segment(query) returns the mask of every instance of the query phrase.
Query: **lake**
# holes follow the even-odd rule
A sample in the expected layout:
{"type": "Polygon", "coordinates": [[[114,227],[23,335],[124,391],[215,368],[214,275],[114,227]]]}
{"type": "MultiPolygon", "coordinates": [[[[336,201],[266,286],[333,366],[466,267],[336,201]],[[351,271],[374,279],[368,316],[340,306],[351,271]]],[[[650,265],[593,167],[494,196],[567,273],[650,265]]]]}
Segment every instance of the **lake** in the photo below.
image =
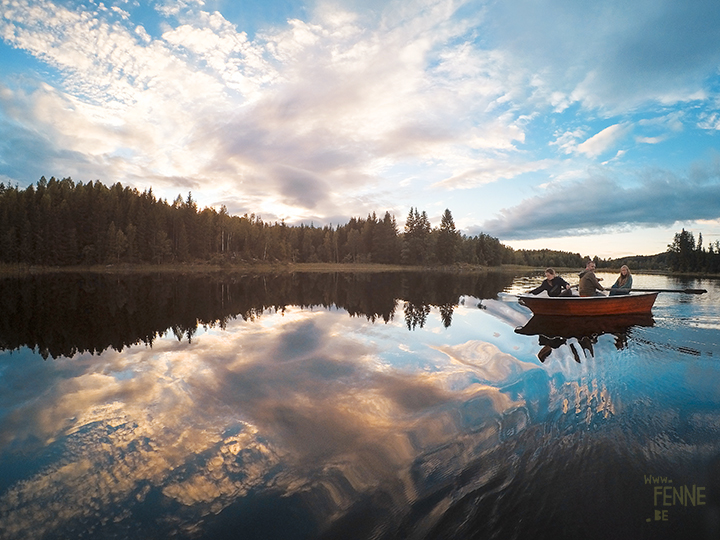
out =
{"type": "MultiPolygon", "coordinates": [[[[668,289],[705,288],[707,295],[660,293],[650,318],[617,322],[609,327],[535,332],[528,324],[531,313],[512,295],[538,285],[543,275],[491,272],[476,275],[419,273],[244,275],[213,276],[56,274],[0,279],[0,539],[109,538],[373,539],[570,538],[720,538],[720,282],[635,274],[635,287],[668,289]]],[[[616,276],[599,273],[609,285],[616,276]]]]}

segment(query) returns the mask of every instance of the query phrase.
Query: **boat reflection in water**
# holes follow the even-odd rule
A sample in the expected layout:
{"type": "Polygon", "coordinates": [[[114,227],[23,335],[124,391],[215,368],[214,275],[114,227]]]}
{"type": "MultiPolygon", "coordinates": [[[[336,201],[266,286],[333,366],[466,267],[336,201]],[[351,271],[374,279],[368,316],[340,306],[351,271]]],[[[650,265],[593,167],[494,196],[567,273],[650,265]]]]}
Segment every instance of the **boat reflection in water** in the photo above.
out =
{"type": "Polygon", "coordinates": [[[527,323],[516,328],[514,332],[524,335],[537,335],[541,348],[537,356],[543,363],[553,351],[563,345],[568,344],[576,362],[581,363],[580,354],[575,345],[573,338],[587,355],[594,356],[594,345],[600,335],[611,334],[615,336],[615,344],[618,350],[627,346],[629,336],[633,327],[650,327],[654,325],[654,319],[650,313],[636,314],[589,316],[534,315],[527,323]]]}

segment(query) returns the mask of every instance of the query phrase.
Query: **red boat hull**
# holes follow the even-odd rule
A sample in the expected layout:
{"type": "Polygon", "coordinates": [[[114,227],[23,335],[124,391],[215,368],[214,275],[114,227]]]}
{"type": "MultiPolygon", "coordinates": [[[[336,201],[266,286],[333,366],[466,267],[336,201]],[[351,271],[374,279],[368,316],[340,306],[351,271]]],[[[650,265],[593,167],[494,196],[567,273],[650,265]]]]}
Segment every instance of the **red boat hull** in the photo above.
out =
{"type": "Polygon", "coordinates": [[[651,313],[658,292],[612,296],[568,297],[524,296],[519,297],[519,303],[529,308],[537,315],[572,316],[594,316],[651,313]]]}

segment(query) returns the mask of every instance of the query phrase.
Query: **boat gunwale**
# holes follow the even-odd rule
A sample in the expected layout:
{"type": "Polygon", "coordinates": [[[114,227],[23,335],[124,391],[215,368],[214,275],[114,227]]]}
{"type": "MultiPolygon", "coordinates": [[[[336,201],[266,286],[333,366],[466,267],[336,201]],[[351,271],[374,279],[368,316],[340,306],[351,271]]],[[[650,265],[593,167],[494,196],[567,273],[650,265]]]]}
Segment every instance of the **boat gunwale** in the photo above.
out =
{"type": "Polygon", "coordinates": [[[590,296],[579,296],[575,295],[571,296],[547,296],[542,294],[534,295],[527,293],[522,293],[518,295],[518,298],[526,298],[557,301],[556,300],[564,301],[573,300],[591,300],[636,298],[660,294],[659,291],[638,292],[632,291],[626,294],[608,295],[601,294],[590,296]]]}

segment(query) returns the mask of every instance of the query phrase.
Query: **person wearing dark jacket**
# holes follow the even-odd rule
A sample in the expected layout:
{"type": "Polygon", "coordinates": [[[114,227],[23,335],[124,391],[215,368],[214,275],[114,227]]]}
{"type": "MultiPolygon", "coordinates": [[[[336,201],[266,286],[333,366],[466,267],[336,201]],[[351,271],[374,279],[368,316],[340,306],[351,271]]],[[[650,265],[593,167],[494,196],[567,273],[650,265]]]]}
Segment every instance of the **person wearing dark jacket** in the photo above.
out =
{"type": "Polygon", "coordinates": [[[530,291],[529,294],[537,295],[543,291],[546,291],[550,297],[572,295],[570,285],[562,277],[558,276],[552,268],[547,268],[545,272],[546,278],[538,287],[530,291]]]}
{"type": "Polygon", "coordinates": [[[599,282],[600,280],[596,277],[594,273],[596,266],[594,262],[591,259],[587,264],[585,270],[579,274],[580,281],[579,284],[579,292],[580,296],[594,296],[597,291],[604,291],[605,289],[599,282]]]}

